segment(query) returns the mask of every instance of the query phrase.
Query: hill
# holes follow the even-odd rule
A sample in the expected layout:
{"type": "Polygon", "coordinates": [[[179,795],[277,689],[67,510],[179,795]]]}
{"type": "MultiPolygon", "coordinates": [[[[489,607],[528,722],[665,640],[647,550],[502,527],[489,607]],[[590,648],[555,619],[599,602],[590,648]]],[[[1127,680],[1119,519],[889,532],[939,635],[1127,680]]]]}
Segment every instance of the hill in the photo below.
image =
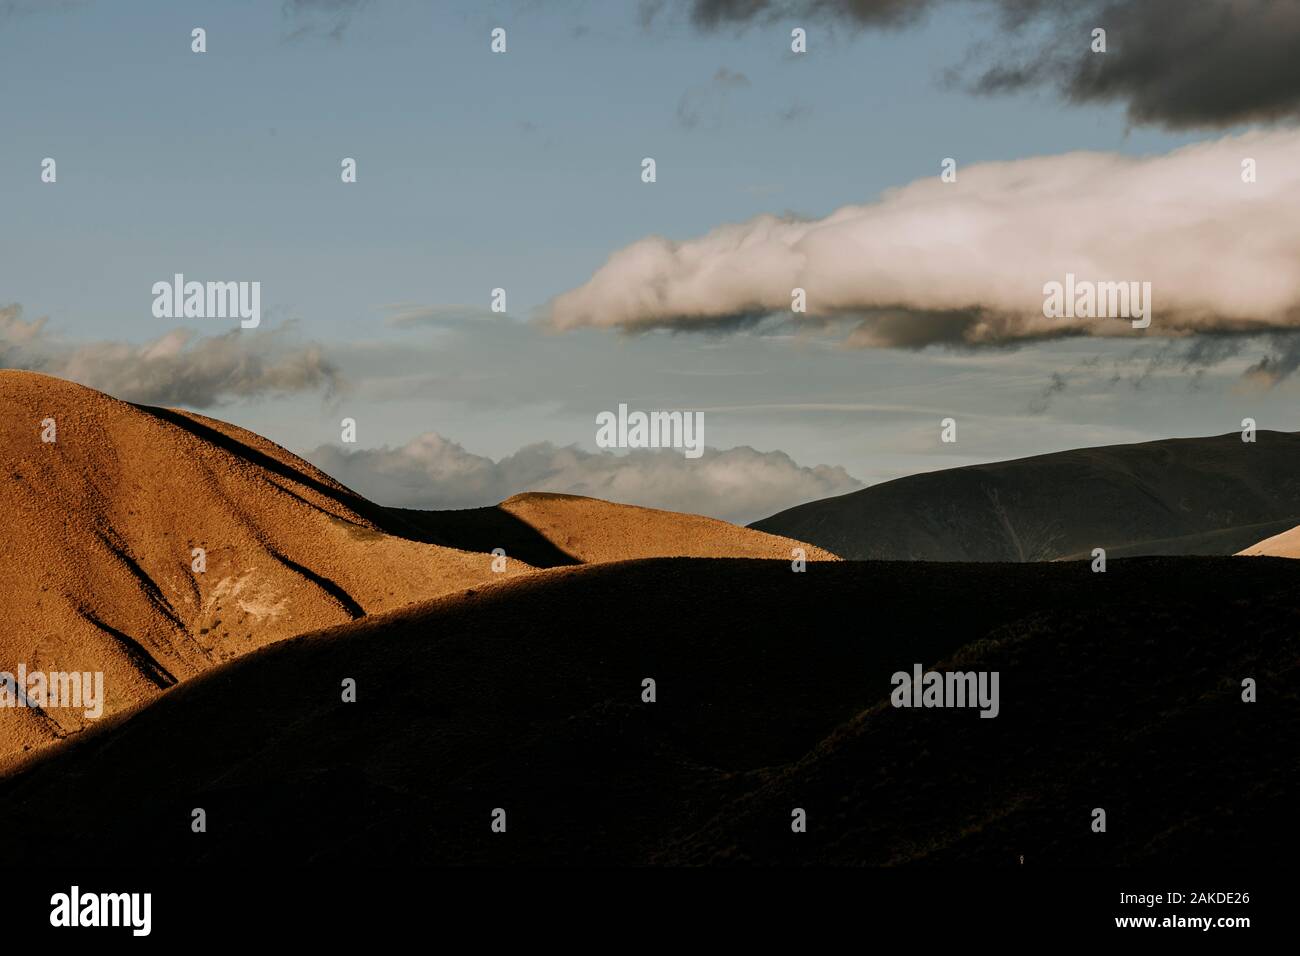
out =
{"type": "Polygon", "coordinates": [[[1300,718],[1294,675],[1300,629],[1300,564],[1270,559],[1148,558],[1113,562],[1103,575],[1080,563],[1021,565],[826,562],[796,575],[786,562],[668,559],[556,568],[284,641],[174,688],[149,705],[49,750],[0,783],[0,806],[16,858],[55,854],[69,863],[163,862],[372,864],[852,863],[1119,864],[1182,860],[1225,866],[1288,858],[1298,843],[1292,812],[1300,718]],[[891,674],[916,665],[1001,672],[1000,713],[986,720],[970,709],[890,708],[891,674]],[[808,811],[808,833],[791,833],[792,809],[808,811]],[[1257,681],[1259,703],[1241,701],[1244,677],[1257,681]],[[1108,832],[1090,831],[1095,807],[1108,812],[1108,832]],[[495,808],[507,813],[507,833],[490,831],[495,808]],[[193,809],[205,810],[207,832],[191,831],[193,809]],[[345,678],[356,680],[356,703],[340,698],[345,678]],[[642,700],[644,678],[655,679],[656,702],[642,700]]]}
{"type": "MultiPolygon", "coordinates": [[[[131,405],[81,386],[33,373],[0,371],[0,441],[5,449],[0,552],[0,611],[6,623],[0,642],[0,669],[13,673],[21,663],[30,672],[103,671],[106,712],[132,706],[223,661],[288,636],[461,589],[494,577],[489,558],[386,534],[383,512],[289,453],[247,431],[191,413],[131,405]]],[[[0,708],[0,753],[29,748],[83,727],[87,719],[79,708],[0,708]]]]}
{"type": "Polygon", "coordinates": [[[486,508],[429,512],[395,510],[398,515],[428,532],[432,538],[471,550],[491,551],[491,546],[501,546],[539,567],[584,563],[596,563],[656,557],[741,557],[791,560],[794,548],[804,549],[806,560],[838,560],[837,555],[803,542],[734,525],[718,519],[604,501],[582,496],[538,492],[515,495],[498,505],[486,508]]]}
{"type": "MultiPolygon", "coordinates": [[[[103,712],[132,708],[171,686],[236,657],[291,636],[557,564],[669,554],[787,556],[795,543],[709,519],[560,496],[520,496],[496,508],[443,514],[400,511],[369,502],[281,447],[241,428],[189,412],[129,404],[78,385],[30,372],[0,371],[0,448],[4,448],[0,494],[0,617],[0,673],[103,673],[103,712]],[[506,549],[505,570],[494,571],[494,548],[506,549]]],[[[30,707],[0,707],[0,762],[87,727],[86,707],[45,707],[32,697],[30,707]]]]}
{"type": "Polygon", "coordinates": [[[1242,556],[1268,556],[1290,558],[1300,558],[1300,525],[1269,537],[1239,552],[1242,556]]]}
{"type": "Polygon", "coordinates": [[[991,464],[962,467],[906,477],[844,495],[800,505],[752,524],[755,529],[808,541],[848,559],[950,561],[1045,561],[1084,557],[1100,546],[1111,556],[1156,555],[1230,555],[1266,537],[1300,524],[1300,434],[1260,431],[1254,444],[1243,442],[1237,433],[1210,438],[1178,439],[1074,450],[991,464]]]}

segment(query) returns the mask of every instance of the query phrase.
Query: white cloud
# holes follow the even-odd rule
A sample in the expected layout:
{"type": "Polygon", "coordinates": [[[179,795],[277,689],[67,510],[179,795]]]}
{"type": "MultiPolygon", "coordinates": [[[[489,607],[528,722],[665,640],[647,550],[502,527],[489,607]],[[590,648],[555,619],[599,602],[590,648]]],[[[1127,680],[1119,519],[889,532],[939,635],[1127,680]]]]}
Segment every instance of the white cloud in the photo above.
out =
{"type": "Polygon", "coordinates": [[[368,498],[388,506],[439,510],[491,505],[523,491],[545,491],[584,495],[630,504],[709,515],[742,524],[807,501],[851,491],[863,486],[838,466],[801,467],[783,452],[760,452],[751,448],[707,449],[703,457],[691,461],[675,450],[635,450],[627,454],[597,453],[545,443],[531,444],[498,461],[474,454],[435,433],[426,433],[397,448],[348,450],[336,445],[323,445],[303,455],[315,465],[368,498]]]}
{"type": "Polygon", "coordinates": [[[877,203],[843,207],[823,219],[806,221],[768,216],[716,228],[700,238],[679,242],[652,235],[618,251],[584,284],[551,300],[544,318],[553,328],[612,327],[627,330],[729,328],[768,314],[811,323],[844,316],[859,322],[846,344],[861,347],[916,347],[943,342],[976,345],[1076,334],[1137,336],[1126,319],[1057,319],[1043,317],[1043,285],[1072,273],[1082,280],[1151,282],[1155,316],[1146,336],[1199,331],[1262,331],[1300,328],[1300,130],[1254,132],[1144,158],[1102,153],[1079,153],[958,167],[957,183],[941,183],[937,156],[934,174],[886,194],[877,203]],[[808,314],[800,317],[790,311],[792,288],[806,289],[808,314]],[[1257,162],[1258,182],[1242,183],[1240,163],[1248,157],[1257,162]]]}

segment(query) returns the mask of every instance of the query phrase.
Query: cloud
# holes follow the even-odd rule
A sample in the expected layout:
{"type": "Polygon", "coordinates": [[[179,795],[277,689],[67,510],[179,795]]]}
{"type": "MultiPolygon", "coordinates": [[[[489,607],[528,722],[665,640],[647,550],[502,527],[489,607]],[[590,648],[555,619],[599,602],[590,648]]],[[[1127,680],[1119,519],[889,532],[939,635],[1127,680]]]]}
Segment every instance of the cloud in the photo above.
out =
{"type": "MultiPolygon", "coordinates": [[[[965,0],[961,5],[994,10],[999,28],[990,41],[973,49],[966,64],[948,70],[952,81],[982,93],[1012,92],[1033,87],[1055,88],[1066,100],[1077,103],[1122,103],[1134,124],[1156,124],[1170,128],[1223,127],[1249,122],[1300,117],[1300,3],[1263,0],[965,0]],[[1107,30],[1107,53],[1092,53],[1090,45],[1092,28],[1107,30]],[[978,63],[996,56],[993,65],[978,63]],[[974,66],[975,77],[964,76],[974,66]]],[[[703,30],[779,22],[824,22],[859,29],[894,29],[914,25],[932,11],[960,6],[955,0],[687,0],[691,23],[703,30]]]]}
{"type": "Polygon", "coordinates": [[[1052,371],[1047,382],[1029,403],[1028,411],[1035,415],[1047,412],[1058,395],[1085,387],[1094,394],[1126,386],[1141,393],[1160,377],[1169,378],[1171,373],[1190,390],[1203,389],[1207,373],[1227,363],[1238,366],[1241,374],[1233,391],[1248,394],[1272,390],[1300,369],[1300,333],[1287,332],[1258,336],[1219,334],[1206,334],[1183,340],[1152,340],[1124,355],[1111,355],[1107,364],[1101,355],[1093,355],[1061,371],[1052,371]],[[1251,365],[1242,368],[1248,350],[1259,356],[1251,365]]]}
{"type": "Polygon", "coordinates": [[[288,42],[314,35],[323,35],[334,41],[340,40],[350,25],[354,15],[369,4],[370,0],[283,0],[281,9],[285,18],[297,26],[283,38],[288,42]]]}
{"type": "Polygon", "coordinates": [[[843,21],[857,26],[895,28],[909,25],[917,21],[935,4],[930,0],[690,0],[690,19],[699,28],[709,30],[730,25],[741,25],[756,21],[768,23],[790,19],[843,21]]]}
{"type": "Polygon", "coordinates": [[[1054,87],[1071,103],[1125,103],[1130,122],[1176,128],[1216,127],[1300,117],[1300,4],[1260,0],[1105,0],[1057,5],[1037,0],[1001,1],[1007,13],[1023,12],[1044,22],[1049,38],[1045,44],[1036,36],[1014,61],[986,68],[970,85],[975,91],[999,93],[1034,87],[1054,87]],[[1094,28],[1106,29],[1107,53],[1093,54],[1087,43],[1094,28]]]}
{"type": "Polygon", "coordinates": [[[680,242],[652,235],[613,253],[585,284],[556,297],[541,311],[543,324],[560,331],[595,326],[633,332],[649,330],[733,330],[765,320],[813,328],[847,320],[855,326],[843,343],[850,347],[986,346],[1079,335],[1167,336],[1201,332],[1263,333],[1300,327],[1300,130],[1245,133],[1147,158],[1085,152],[959,167],[955,184],[934,175],[886,193],[875,203],[840,208],[823,219],[766,216],[718,227],[701,237],[680,242]],[[1153,317],[1150,328],[1136,333],[1126,318],[1048,318],[1043,315],[1044,284],[1064,281],[1068,272],[1085,281],[1151,282],[1153,317]],[[806,290],[807,314],[792,313],[792,289],[806,290]],[[1242,182],[1242,160],[1257,161],[1258,182],[1242,182]]]}
{"type": "Polygon", "coordinates": [[[498,461],[474,454],[435,433],[426,433],[397,448],[346,450],[336,445],[322,445],[304,456],[321,469],[368,498],[389,506],[438,510],[487,506],[524,491],[545,491],[584,495],[630,504],[709,515],[742,524],[807,501],[856,490],[863,485],[838,466],[802,467],[781,451],[761,452],[746,446],[721,451],[709,448],[701,458],[689,461],[680,451],[640,449],[625,454],[597,453],[545,443],[531,444],[498,461]]]}
{"type": "Polygon", "coordinates": [[[381,307],[390,314],[385,321],[387,325],[398,327],[408,327],[429,326],[440,327],[466,321],[489,321],[501,318],[503,314],[493,312],[489,309],[481,306],[461,304],[449,304],[427,305],[416,303],[396,303],[381,307]]]}
{"type": "Polygon", "coordinates": [[[782,124],[793,124],[805,121],[812,115],[813,110],[811,106],[801,102],[795,102],[777,112],[776,117],[782,124]]]}
{"type": "Polygon", "coordinates": [[[1066,391],[1068,383],[1066,376],[1058,372],[1052,372],[1048,383],[1036,397],[1029,403],[1029,411],[1034,414],[1044,413],[1050,406],[1052,399],[1056,396],[1066,391]]]}
{"type": "Polygon", "coordinates": [[[744,74],[722,67],[717,70],[708,83],[689,89],[683,93],[677,105],[676,116],[678,124],[684,129],[693,130],[703,126],[710,129],[716,129],[722,125],[727,101],[732,91],[750,86],[750,81],[744,74]]]}
{"type": "Polygon", "coordinates": [[[117,342],[69,342],[45,334],[46,319],[24,322],[19,306],[0,307],[0,366],[42,372],[84,384],[125,400],[144,403],[209,408],[237,400],[319,390],[331,396],[343,385],[340,373],[317,344],[296,345],[293,323],[254,331],[235,329],[221,335],[203,336],[187,328],[176,328],[145,344],[117,342]]]}
{"type": "Polygon", "coordinates": [[[1272,337],[1270,352],[1246,370],[1243,377],[1245,384],[1258,389],[1270,389],[1289,377],[1300,367],[1300,335],[1292,334],[1280,334],[1272,337]]]}
{"type": "Polygon", "coordinates": [[[15,305],[0,307],[0,363],[7,366],[11,359],[16,360],[20,351],[40,338],[48,319],[44,318],[28,322],[22,319],[20,306],[15,305]]]}

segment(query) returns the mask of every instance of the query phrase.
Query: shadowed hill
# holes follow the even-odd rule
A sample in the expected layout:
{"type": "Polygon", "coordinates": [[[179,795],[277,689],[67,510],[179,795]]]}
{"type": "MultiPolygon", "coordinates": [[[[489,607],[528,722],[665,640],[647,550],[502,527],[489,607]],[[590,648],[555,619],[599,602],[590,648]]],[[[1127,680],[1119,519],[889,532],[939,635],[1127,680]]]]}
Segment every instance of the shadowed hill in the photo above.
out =
{"type": "Polygon", "coordinates": [[[969,565],[826,562],[796,575],[786,562],[667,559],[549,570],[283,642],[173,689],[140,711],[54,748],[0,784],[0,805],[15,858],[54,854],[68,863],[148,861],[375,863],[893,863],[938,860],[1014,865],[1022,853],[1031,864],[1125,863],[1188,858],[1207,865],[1289,858],[1297,844],[1291,804],[1297,773],[1300,564],[1266,559],[1154,558],[1113,562],[1103,575],[1083,564],[969,565]],[[990,721],[973,710],[889,709],[890,675],[915,664],[1001,671],[1000,715],[990,721]],[[1100,805],[1110,815],[1107,834],[1090,833],[1091,810],[1100,805]],[[1241,679],[1257,679],[1260,703],[1241,702],[1241,679]],[[792,808],[808,810],[808,834],[790,832],[792,808]],[[507,833],[490,832],[491,813],[506,809],[507,833]],[[207,833],[189,829],[196,806],[207,812],[207,833]],[[341,702],[343,679],[356,680],[357,702],[341,702]],[[656,680],[656,702],[642,702],[644,678],[656,680]]]}
{"type": "Polygon", "coordinates": [[[1300,523],[1300,434],[1260,431],[1255,443],[1245,443],[1237,433],[1210,438],[1177,439],[1076,450],[909,476],[844,495],[800,505],[752,524],[753,528],[810,542],[849,559],[956,561],[1041,561],[1086,556],[1100,546],[1113,556],[1176,554],[1230,555],[1270,535],[1300,523]]]}

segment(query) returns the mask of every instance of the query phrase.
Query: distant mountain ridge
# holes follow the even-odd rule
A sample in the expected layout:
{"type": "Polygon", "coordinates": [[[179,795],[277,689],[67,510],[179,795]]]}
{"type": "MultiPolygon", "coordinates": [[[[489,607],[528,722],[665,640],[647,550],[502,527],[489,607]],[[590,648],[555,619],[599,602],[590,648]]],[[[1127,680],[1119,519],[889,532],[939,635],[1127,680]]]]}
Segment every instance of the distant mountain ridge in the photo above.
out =
{"type": "Polygon", "coordinates": [[[800,505],[751,524],[752,528],[813,543],[848,559],[1023,562],[1086,558],[1099,546],[1113,556],[1154,555],[1229,555],[1300,524],[1300,433],[1259,431],[1255,442],[1243,442],[1239,433],[1204,438],[1174,439],[1073,450],[1002,462],[961,467],[901,478],[847,494],[800,505]]]}

